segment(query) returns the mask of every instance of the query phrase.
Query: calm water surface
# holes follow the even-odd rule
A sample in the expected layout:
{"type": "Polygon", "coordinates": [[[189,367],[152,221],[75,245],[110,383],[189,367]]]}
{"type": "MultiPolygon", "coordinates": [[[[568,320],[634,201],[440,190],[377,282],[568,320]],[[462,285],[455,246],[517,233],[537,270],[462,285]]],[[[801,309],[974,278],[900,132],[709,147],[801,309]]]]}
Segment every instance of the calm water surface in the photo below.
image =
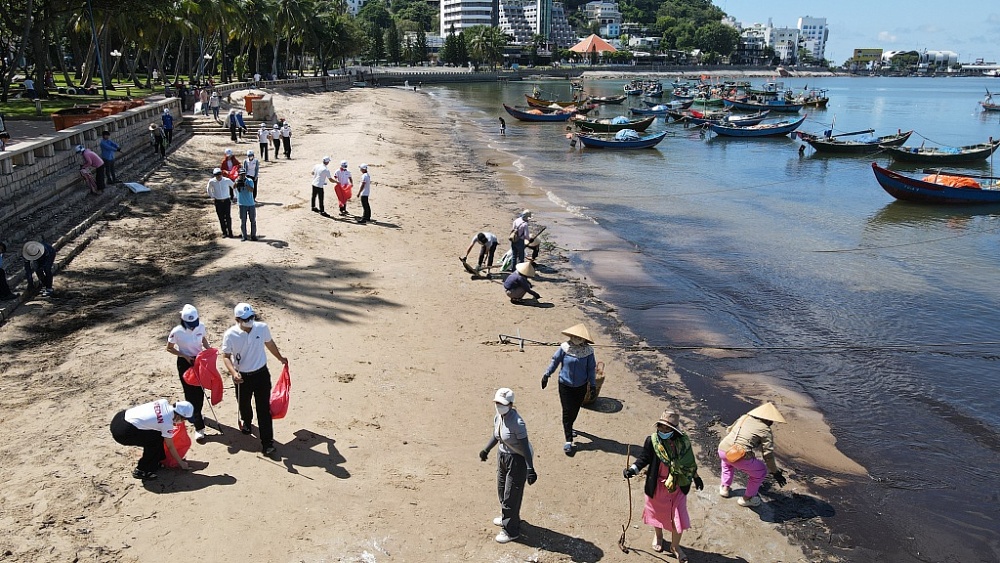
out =
{"type": "MultiPolygon", "coordinates": [[[[431,90],[445,112],[468,126],[477,147],[490,145],[513,154],[536,187],[575,207],[640,252],[641,272],[602,280],[625,322],[652,346],[718,345],[752,348],[735,359],[715,359],[688,352],[671,352],[682,372],[720,380],[725,373],[758,374],[811,397],[832,426],[839,447],[871,473],[844,490],[827,492],[836,515],[833,526],[844,526],[859,545],[880,550],[885,561],[1000,561],[1000,378],[997,373],[1000,350],[1000,208],[950,208],[897,203],[875,183],[869,162],[889,163],[888,157],[831,157],[797,151],[799,145],[788,137],[748,140],[719,138],[659,120],[650,130],[668,129],[674,133],[652,151],[622,152],[569,148],[564,124],[520,123],[503,113],[500,103],[521,104],[532,82],[457,86],[431,90]],[[507,119],[507,138],[497,138],[497,116],[507,119]]],[[[813,110],[801,130],[816,133],[832,126],[838,133],[875,127],[878,135],[914,128],[909,144],[964,146],[1000,136],[1000,115],[981,112],[977,104],[988,87],[1000,91],[998,79],[829,78],[784,80],[786,86],[828,88],[831,101],[827,110],[813,110]]],[[[574,261],[600,283],[599,252],[577,252],[574,261]]],[[[625,81],[587,81],[591,95],[616,95],[625,81]]],[[[566,81],[538,82],[548,97],[570,97],[566,81]]],[[[626,112],[626,106],[603,106],[602,118],[626,112]]],[[[991,175],[989,163],[965,170],[991,175]]],[[[722,412],[727,421],[740,412],[722,412]]]]}

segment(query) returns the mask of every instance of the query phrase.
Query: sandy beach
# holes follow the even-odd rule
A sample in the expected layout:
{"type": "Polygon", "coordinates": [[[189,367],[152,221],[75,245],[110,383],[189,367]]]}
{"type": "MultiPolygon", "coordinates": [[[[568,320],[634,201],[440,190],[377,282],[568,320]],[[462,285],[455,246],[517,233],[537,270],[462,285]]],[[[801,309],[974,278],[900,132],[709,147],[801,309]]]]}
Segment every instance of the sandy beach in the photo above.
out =
{"type": "MultiPolygon", "coordinates": [[[[231,144],[226,136],[197,136],[175,151],[147,182],[153,193],[135,195],[98,224],[99,235],[55,280],[56,298],[28,302],[0,331],[3,352],[0,403],[0,478],[6,483],[0,513],[0,559],[14,561],[154,561],[181,556],[206,561],[677,561],[650,550],[651,530],[641,523],[642,479],[631,482],[633,511],[626,555],[616,545],[629,512],[628,487],[620,474],[630,445],[633,455],[664,407],[676,408],[696,444],[715,444],[721,427],[707,408],[693,400],[663,353],[627,350],[624,344],[639,344],[600,302],[600,292],[568,268],[574,217],[544,198],[544,187],[519,184],[509,160],[476,161],[462,145],[456,124],[439,118],[426,94],[398,89],[357,89],[346,92],[275,94],[275,107],[293,126],[293,158],[263,163],[258,201],[258,242],[223,239],[204,187],[225,148],[257,150],[256,143],[231,144]],[[275,423],[277,458],[262,457],[259,440],[238,432],[235,398],[228,380],[225,400],[210,412],[209,440],[189,451],[190,472],[163,469],[155,481],[141,482],[130,477],[140,450],[116,445],[107,428],[116,411],[156,398],[181,398],[174,358],[163,349],[183,303],[197,305],[213,347],[232,323],[232,307],[250,301],[291,363],[292,395],[288,417],[275,423]],[[511,386],[534,447],[538,482],[524,492],[524,534],[516,543],[496,544],[495,452],[485,464],[476,455],[492,433],[493,391],[511,386]],[[563,455],[558,390],[538,386],[554,347],[499,344],[499,333],[558,343],[560,330],[580,322],[588,324],[607,376],[597,408],[583,410],[578,421],[580,452],[573,458],[563,455]],[[471,280],[458,261],[477,230],[490,230],[504,239],[515,213],[526,205],[535,210],[536,224],[547,226],[548,242],[539,260],[540,307],[510,305],[498,280],[471,280]],[[309,210],[311,169],[325,155],[348,162],[357,181],[361,162],[371,166],[373,224],[337,217],[333,188],[327,189],[328,219],[309,210]],[[653,388],[642,375],[655,372],[664,376],[653,388]]],[[[816,549],[830,543],[821,518],[775,518],[780,501],[798,497],[822,502],[805,478],[814,468],[850,480],[865,470],[837,452],[834,439],[808,401],[754,378],[732,373],[733,395],[777,402],[790,423],[776,427],[779,465],[791,469],[788,487],[764,492],[765,506],[753,512],[719,496],[716,453],[702,446],[698,459],[706,490],[691,492],[688,502],[693,526],[682,542],[692,563],[838,561],[845,556],[816,549]]],[[[281,365],[268,358],[275,379],[281,365]]],[[[348,211],[361,215],[356,198],[348,211]]]]}

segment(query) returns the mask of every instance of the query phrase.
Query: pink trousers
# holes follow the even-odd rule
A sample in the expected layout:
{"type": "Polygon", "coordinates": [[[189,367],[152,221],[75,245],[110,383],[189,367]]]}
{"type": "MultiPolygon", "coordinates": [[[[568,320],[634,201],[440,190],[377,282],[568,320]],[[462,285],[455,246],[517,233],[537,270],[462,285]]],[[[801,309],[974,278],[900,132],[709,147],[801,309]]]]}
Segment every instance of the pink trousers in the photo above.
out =
{"type": "Polygon", "coordinates": [[[749,498],[756,495],[767,474],[767,467],[763,461],[754,457],[747,457],[735,463],[731,463],[726,460],[725,451],[718,449],[718,455],[721,462],[721,485],[731,487],[734,477],[735,471],[740,471],[747,474],[748,479],[744,497],[749,498]]]}

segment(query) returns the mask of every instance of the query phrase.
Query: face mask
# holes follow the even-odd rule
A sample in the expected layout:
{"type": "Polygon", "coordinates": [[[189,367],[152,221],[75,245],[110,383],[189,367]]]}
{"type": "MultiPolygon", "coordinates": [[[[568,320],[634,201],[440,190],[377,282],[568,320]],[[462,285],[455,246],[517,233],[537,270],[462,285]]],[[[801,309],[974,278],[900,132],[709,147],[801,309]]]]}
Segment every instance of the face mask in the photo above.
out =
{"type": "Polygon", "coordinates": [[[510,410],[510,406],[508,405],[501,405],[497,404],[496,406],[496,410],[498,414],[503,415],[507,414],[510,410]]]}
{"type": "Polygon", "coordinates": [[[245,320],[241,320],[240,319],[239,324],[242,328],[249,329],[253,327],[254,322],[252,318],[250,319],[245,320]]]}
{"type": "Polygon", "coordinates": [[[667,432],[663,432],[657,431],[657,433],[658,437],[665,440],[671,438],[674,433],[673,431],[667,432]]]}
{"type": "Polygon", "coordinates": [[[181,323],[183,327],[187,330],[194,330],[201,322],[197,319],[193,321],[182,321],[181,323]]]}

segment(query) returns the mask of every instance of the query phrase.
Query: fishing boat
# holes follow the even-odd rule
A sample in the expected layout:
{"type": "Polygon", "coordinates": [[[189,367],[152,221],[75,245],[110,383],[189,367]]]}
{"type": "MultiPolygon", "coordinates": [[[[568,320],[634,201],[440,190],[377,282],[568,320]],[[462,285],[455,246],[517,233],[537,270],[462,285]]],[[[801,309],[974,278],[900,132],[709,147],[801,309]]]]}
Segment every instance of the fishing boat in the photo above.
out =
{"type": "Polygon", "coordinates": [[[800,103],[805,107],[821,108],[825,109],[829,101],[829,97],[826,95],[827,91],[826,89],[813,89],[804,91],[801,95],[793,97],[793,102],[800,103]]]}
{"type": "Polygon", "coordinates": [[[746,126],[740,126],[709,122],[705,124],[709,128],[718,135],[732,137],[758,137],[786,135],[796,129],[803,123],[807,116],[803,115],[799,119],[792,121],[788,120],[774,123],[760,123],[756,125],[746,126]]]}
{"type": "Polygon", "coordinates": [[[652,148],[661,142],[667,134],[667,131],[641,136],[634,130],[626,129],[613,134],[578,133],[577,136],[585,147],[596,148],[619,149],[635,149],[652,148]]]}
{"type": "Polygon", "coordinates": [[[710,122],[736,126],[750,126],[759,124],[769,115],[769,111],[764,111],[753,114],[730,114],[727,112],[700,112],[692,110],[677,112],[670,112],[669,115],[676,121],[684,121],[691,124],[698,125],[703,125],[710,122]]]}
{"type": "Polygon", "coordinates": [[[880,167],[875,163],[871,164],[877,182],[888,194],[899,200],[937,204],[1000,204],[1000,188],[995,177],[978,177],[938,171],[924,170],[927,175],[920,179],[914,178],[880,167]],[[982,179],[987,181],[977,181],[982,179]]]}
{"type": "Polygon", "coordinates": [[[798,113],[804,106],[804,104],[792,102],[782,99],[768,99],[748,97],[743,99],[735,98],[723,98],[723,102],[726,107],[731,107],[736,109],[752,111],[768,110],[786,113],[798,113]]]}
{"type": "Polygon", "coordinates": [[[627,95],[621,95],[619,96],[613,96],[593,97],[588,100],[592,103],[595,103],[613,105],[618,105],[623,103],[627,99],[627,95]]]}
{"type": "Polygon", "coordinates": [[[624,85],[623,88],[625,95],[630,96],[636,96],[641,95],[643,91],[641,87],[638,87],[630,85],[624,85]]]}
{"type": "Polygon", "coordinates": [[[987,143],[957,147],[932,147],[884,146],[882,147],[895,161],[904,162],[935,164],[950,164],[974,162],[986,160],[1000,147],[1000,140],[995,141],[991,138],[987,143]]]}
{"type": "Polygon", "coordinates": [[[669,109],[682,110],[690,108],[693,104],[693,100],[673,100],[666,102],[643,100],[644,105],[650,108],[664,106],[669,109]]]}
{"type": "Polygon", "coordinates": [[[644,132],[655,120],[657,116],[650,116],[645,118],[632,120],[625,119],[624,124],[618,118],[594,120],[590,120],[581,118],[574,118],[574,123],[579,129],[591,132],[614,133],[624,129],[631,129],[640,132],[644,132]]]}
{"type": "Polygon", "coordinates": [[[572,109],[568,109],[560,111],[551,111],[547,114],[544,110],[550,108],[515,108],[503,103],[503,106],[507,113],[519,120],[533,122],[563,122],[568,120],[577,113],[572,109]]]}
{"type": "Polygon", "coordinates": [[[875,132],[873,128],[861,131],[832,135],[819,135],[803,132],[797,132],[797,137],[811,146],[818,152],[845,154],[869,154],[881,151],[885,147],[889,146],[893,147],[903,145],[914,131],[900,132],[896,134],[878,137],[871,136],[854,139],[843,139],[847,137],[862,135],[869,135],[875,132]]]}
{"type": "Polygon", "coordinates": [[[993,102],[992,95],[987,88],[986,95],[980,103],[981,107],[986,111],[1000,111],[1000,104],[993,102]]]}
{"type": "Polygon", "coordinates": [[[554,104],[564,108],[576,106],[584,102],[584,100],[573,100],[569,101],[551,100],[547,100],[539,98],[526,94],[524,95],[528,106],[546,108],[551,106],[554,104]]]}

